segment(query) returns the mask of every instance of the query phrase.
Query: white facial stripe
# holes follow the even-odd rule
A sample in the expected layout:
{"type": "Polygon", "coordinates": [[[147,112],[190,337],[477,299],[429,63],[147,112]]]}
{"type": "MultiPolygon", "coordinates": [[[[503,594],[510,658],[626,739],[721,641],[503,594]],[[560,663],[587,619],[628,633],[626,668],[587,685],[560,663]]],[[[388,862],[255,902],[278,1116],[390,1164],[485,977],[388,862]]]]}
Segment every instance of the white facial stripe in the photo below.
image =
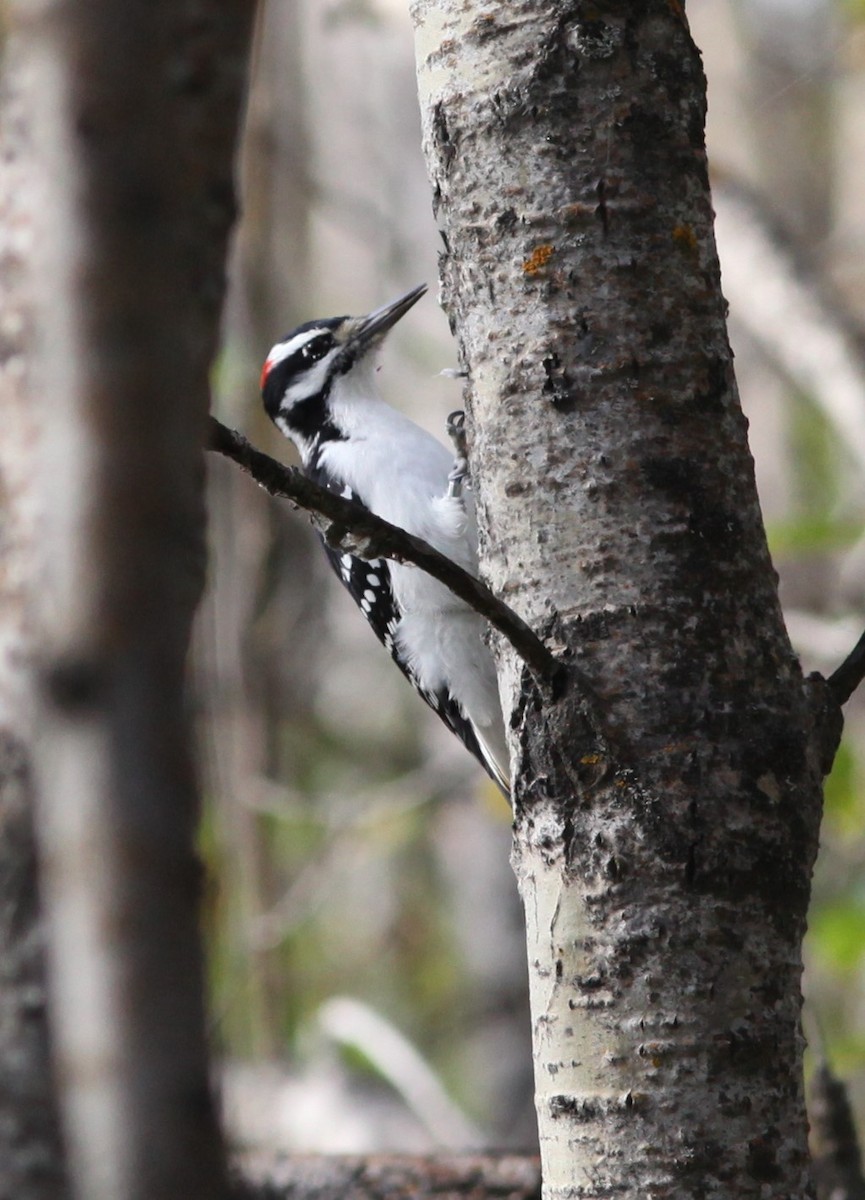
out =
{"type": "Polygon", "coordinates": [[[282,402],[282,407],[290,407],[296,403],[316,394],[324,388],[327,379],[330,361],[338,351],[335,350],[306,370],[299,380],[289,385],[285,392],[282,402]]]}
{"type": "Polygon", "coordinates": [[[270,368],[287,359],[306,344],[322,334],[329,331],[324,328],[319,328],[305,331],[295,335],[286,341],[273,346],[267,357],[267,362],[270,368]]]}

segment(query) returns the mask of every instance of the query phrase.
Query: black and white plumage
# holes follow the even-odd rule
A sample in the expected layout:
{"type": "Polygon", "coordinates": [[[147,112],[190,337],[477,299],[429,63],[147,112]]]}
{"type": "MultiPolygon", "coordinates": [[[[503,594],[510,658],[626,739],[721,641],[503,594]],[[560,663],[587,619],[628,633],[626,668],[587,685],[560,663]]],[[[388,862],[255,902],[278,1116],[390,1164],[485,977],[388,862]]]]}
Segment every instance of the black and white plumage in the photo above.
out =
{"type": "MultiPolygon", "coordinates": [[[[423,539],[471,573],[477,575],[477,529],[472,496],[454,482],[454,457],[439,441],[381,399],[375,383],[376,352],[385,334],[427,291],[422,285],[365,317],[332,317],[302,324],[272,348],[262,369],[261,384],[265,409],[279,429],[297,445],[305,473],[334,492],[357,499],[378,516],[423,539]]],[[[507,752],[494,664],[483,639],[483,619],[441,584],[417,568],[384,560],[366,561],[324,546],[329,560],[379,638],[412,684],[507,793],[507,752]]]]}

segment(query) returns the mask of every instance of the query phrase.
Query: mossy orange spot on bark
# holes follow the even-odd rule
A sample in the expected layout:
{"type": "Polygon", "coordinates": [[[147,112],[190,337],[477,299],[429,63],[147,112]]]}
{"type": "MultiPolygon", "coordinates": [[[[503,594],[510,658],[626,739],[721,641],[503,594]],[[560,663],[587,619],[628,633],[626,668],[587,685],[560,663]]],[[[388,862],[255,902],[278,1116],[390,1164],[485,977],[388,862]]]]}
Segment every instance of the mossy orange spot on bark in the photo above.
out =
{"type": "Polygon", "coordinates": [[[549,244],[543,244],[536,247],[528,258],[523,262],[522,267],[523,272],[530,276],[534,276],[548,264],[553,256],[554,252],[553,246],[549,244]]]}
{"type": "Polygon", "coordinates": [[[675,242],[683,249],[694,254],[697,249],[697,238],[692,226],[685,224],[678,224],[673,230],[672,236],[675,242]]]}
{"type": "Polygon", "coordinates": [[[580,760],[581,765],[595,765],[601,761],[601,756],[595,753],[582,756],[580,760]]]}

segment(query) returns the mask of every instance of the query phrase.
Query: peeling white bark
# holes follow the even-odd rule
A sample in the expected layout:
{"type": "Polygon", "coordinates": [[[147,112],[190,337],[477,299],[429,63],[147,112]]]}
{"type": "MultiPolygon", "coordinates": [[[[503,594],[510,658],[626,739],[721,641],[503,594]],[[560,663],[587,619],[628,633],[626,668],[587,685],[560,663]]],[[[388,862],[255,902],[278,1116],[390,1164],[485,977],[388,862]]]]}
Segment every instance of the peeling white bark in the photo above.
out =
{"type": "Polygon", "coordinates": [[[506,649],[501,648],[500,687],[511,719],[515,814],[515,863],[526,910],[545,1197],[724,1198],[807,1195],[809,1183],[801,1077],[800,950],[820,808],[820,771],[827,757],[780,615],[727,342],[703,143],[704,79],[681,6],[668,0],[477,3],[460,0],[414,0],[418,70],[427,159],[443,242],[443,293],[469,377],[470,452],[481,517],[483,570],[492,587],[536,627],[573,668],[564,696],[540,695],[506,649]]]}

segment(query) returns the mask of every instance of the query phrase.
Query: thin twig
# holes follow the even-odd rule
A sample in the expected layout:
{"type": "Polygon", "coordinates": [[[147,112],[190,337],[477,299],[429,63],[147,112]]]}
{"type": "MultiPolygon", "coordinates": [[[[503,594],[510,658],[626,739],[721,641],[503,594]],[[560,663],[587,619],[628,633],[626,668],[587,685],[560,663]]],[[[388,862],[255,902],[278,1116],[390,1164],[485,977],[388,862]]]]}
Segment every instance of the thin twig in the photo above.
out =
{"type": "Polygon", "coordinates": [[[425,542],[373,514],[361,504],[333,493],[313,482],[296,469],[287,467],[252,446],[242,435],[211,417],[209,432],[209,448],[232,459],[271,495],[285,498],[311,514],[330,546],[366,559],[385,558],[398,562],[415,565],[446,586],[502,634],[538,679],[550,684],[561,674],[562,666],[529,626],[481,582],[425,542]]]}
{"type": "Polygon", "coordinates": [[[865,634],[864,632],[853,649],[844,661],[827,679],[828,686],[839,706],[843,706],[850,698],[865,677],[865,634]]]}

